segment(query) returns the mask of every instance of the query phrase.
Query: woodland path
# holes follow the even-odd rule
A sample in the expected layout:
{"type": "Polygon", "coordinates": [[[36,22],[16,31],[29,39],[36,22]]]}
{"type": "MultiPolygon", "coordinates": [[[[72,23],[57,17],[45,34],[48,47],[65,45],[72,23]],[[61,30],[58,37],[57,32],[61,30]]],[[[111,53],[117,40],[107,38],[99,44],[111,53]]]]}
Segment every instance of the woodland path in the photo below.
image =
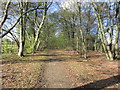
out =
{"type": "Polygon", "coordinates": [[[44,87],[47,88],[71,88],[73,85],[74,84],[72,80],[70,79],[72,79],[69,74],[69,70],[66,69],[68,68],[65,64],[66,60],[62,58],[59,57],[62,56],[62,53],[59,54],[55,51],[49,51],[51,52],[47,55],[48,57],[46,60],[46,64],[44,74],[44,80],[45,82],[44,87]]]}
{"type": "Polygon", "coordinates": [[[118,87],[120,84],[120,76],[118,72],[119,67],[118,66],[118,61],[107,61],[106,62],[104,53],[95,52],[91,51],[88,52],[88,59],[81,58],[81,56],[74,51],[72,50],[59,50],[56,49],[52,50],[46,50],[42,52],[37,52],[34,54],[27,54],[26,57],[18,57],[14,55],[9,58],[7,58],[3,59],[2,63],[2,84],[3,88],[75,88],[73,89],[80,88],[98,88],[102,89],[107,88],[118,88],[118,87]]]}

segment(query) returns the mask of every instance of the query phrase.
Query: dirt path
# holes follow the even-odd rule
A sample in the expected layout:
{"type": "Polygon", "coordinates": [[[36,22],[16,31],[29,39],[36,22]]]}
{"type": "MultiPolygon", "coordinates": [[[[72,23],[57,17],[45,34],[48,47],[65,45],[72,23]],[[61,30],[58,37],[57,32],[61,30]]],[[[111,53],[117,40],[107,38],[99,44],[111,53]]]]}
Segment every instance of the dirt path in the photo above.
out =
{"type": "Polygon", "coordinates": [[[70,88],[72,84],[72,83],[68,77],[68,76],[64,69],[65,68],[63,64],[59,62],[50,62],[49,64],[48,62],[45,73],[46,85],[45,87],[52,88],[70,88]]]}
{"type": "Polygon", "coordinates": [[[47,60],[48,62],[46,64],[44,75],[45,83],[44,87],[47,88],[71,88],[73,84],[73,82],[70,77],[68,71],[66,70],[67,68],[64,63],[65,61],[59,57],[55,51],[50,51],[49,56],[47,60]]]}

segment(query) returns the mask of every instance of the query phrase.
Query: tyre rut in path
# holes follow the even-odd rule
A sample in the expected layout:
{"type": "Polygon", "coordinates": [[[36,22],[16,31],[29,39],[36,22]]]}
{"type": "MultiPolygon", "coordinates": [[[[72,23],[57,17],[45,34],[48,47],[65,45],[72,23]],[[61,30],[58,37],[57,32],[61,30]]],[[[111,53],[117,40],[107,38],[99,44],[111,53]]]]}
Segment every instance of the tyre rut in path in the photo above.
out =
{"type": "MultiPolygon", "coordinates": [[[[60,58],[56,56],[49,56],[47,60],[51,60],[50,61],[46,63],[46,65],[44,73],[45,84],[44,85],[45,88],[71,88],[72,86],[72,82],[66,70],[66,68],[64,64],[64,61],[60,61],[59,62],[60,58]]],[[[53,53],[51,54],[53,55],[53,53]]]]}

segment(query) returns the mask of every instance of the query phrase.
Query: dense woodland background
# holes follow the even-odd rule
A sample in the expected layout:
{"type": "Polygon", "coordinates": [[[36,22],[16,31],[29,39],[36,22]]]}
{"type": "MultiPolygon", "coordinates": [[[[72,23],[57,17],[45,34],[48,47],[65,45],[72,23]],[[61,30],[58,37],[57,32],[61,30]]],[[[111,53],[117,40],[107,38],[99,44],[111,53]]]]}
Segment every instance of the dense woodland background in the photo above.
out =
{"type": "Polygon", "coordinates": [[[1,45],[1,52],[4,53],[18,53],[18,56],[24,56],[24,54],[29,53],[34,53],[41,50],[48,49],[69,49],[74,50],[84,58],[88,58],[87,52],[90,50],[101,52],[105,53],[108,60],[114,60],[118,59],[120,52],[120,32],[119,34],[120,28],[120,3],[118,2],[87,2],[83,3],[79,2],[69,3],[69,8],[67,5],[66,7],[60,2],[11,2],[11,0],[9,0],[6,2],[0,3],[0,14],[1,12],[0,21],[0,30],[1,45]]]}

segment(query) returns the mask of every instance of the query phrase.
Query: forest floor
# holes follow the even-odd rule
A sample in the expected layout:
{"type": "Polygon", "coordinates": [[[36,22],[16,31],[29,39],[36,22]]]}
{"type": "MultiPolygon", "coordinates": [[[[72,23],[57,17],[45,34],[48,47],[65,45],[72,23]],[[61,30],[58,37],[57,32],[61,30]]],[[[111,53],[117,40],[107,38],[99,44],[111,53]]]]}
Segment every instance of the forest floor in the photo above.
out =
{"type": "Polygon", "coordinates": [[[48,50],[40,52],[36,52],[35,54],[28,54],[24,57],[20,57],[13,55],[6,56],[5,59],[3,56],[1,67],[2,65],[2,70],[0,78],[2,78],[2,87],[5,88],[98,88],[102,89],[107,88],[120,88],[120,76],[118,68],[119,69],[120,68],[118,64],[120,61],[108,61],[105,59],[105,55],[102,53],[90,51],[88,53],[88,59],[84,59],[74,51],[60,50],[56,50],[48,50]]]}

